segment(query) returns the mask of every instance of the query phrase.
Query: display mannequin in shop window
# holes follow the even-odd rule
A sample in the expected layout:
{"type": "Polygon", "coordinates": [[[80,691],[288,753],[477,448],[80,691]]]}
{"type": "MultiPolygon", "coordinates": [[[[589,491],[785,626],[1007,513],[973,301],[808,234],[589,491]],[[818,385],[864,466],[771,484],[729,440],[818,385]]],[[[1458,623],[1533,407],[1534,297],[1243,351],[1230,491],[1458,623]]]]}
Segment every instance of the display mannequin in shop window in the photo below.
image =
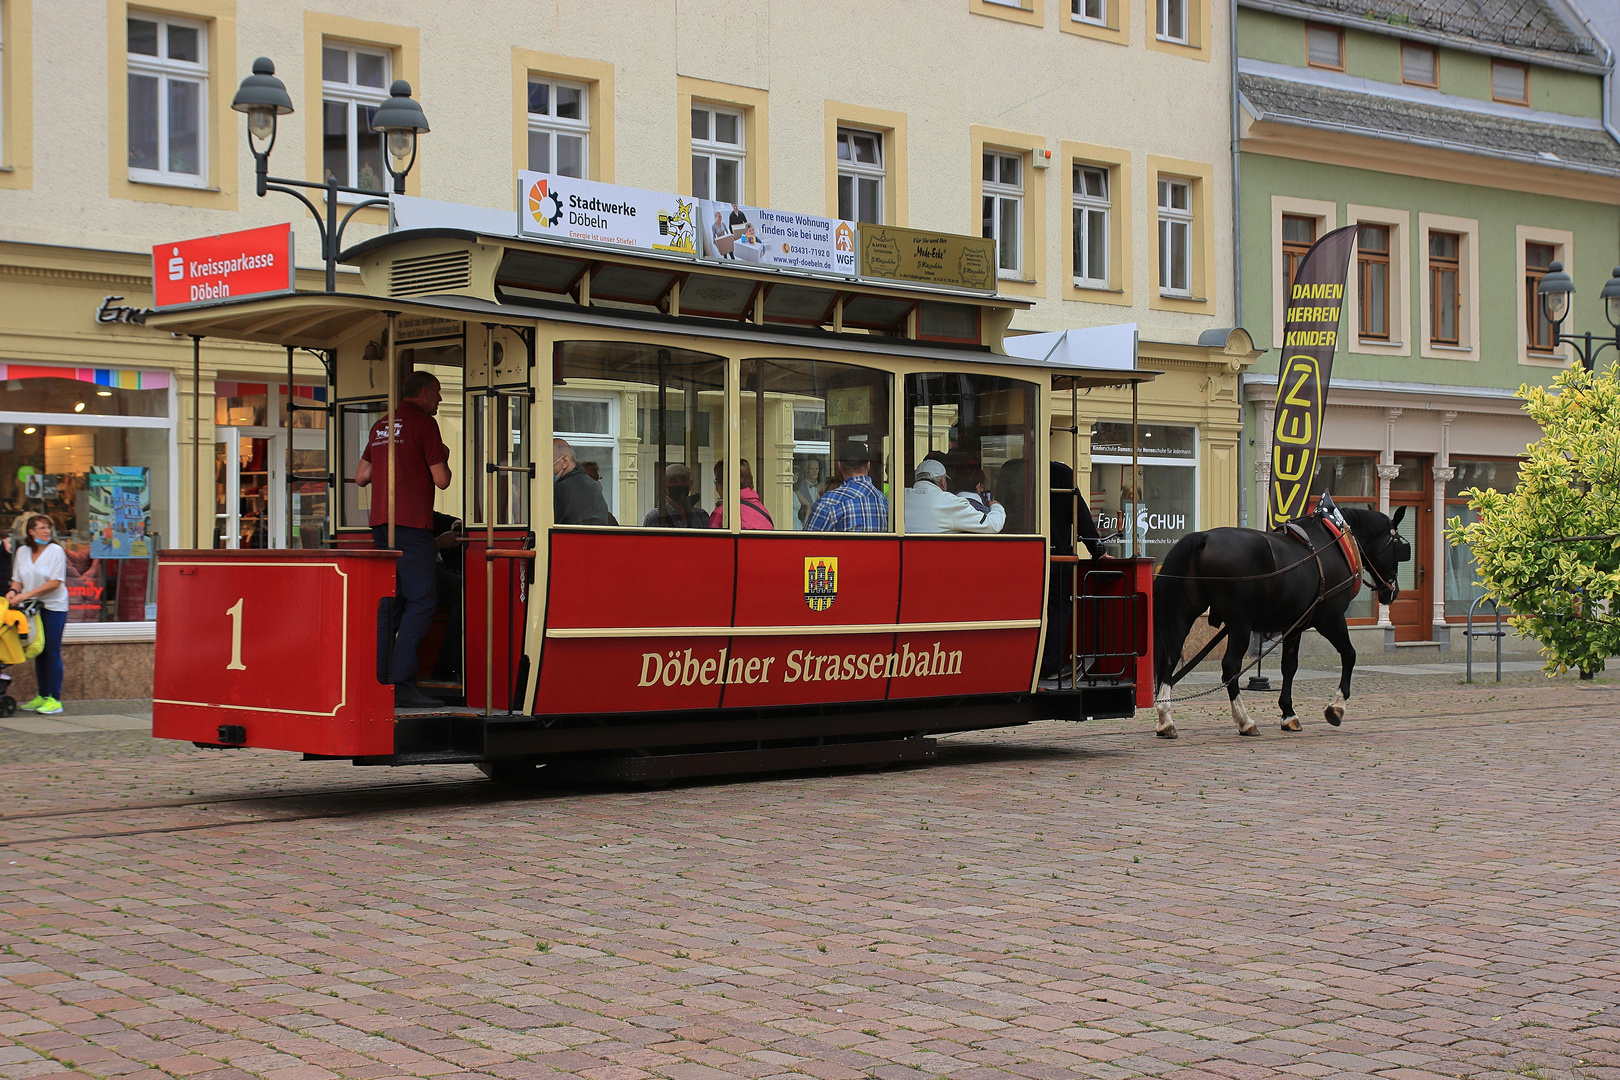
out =
{"type": "Polygon", "coordinates": [[[53,542],[54,524],[49,516],[37,513],[28,519],[25,531],[26,541],[14,558],[7,600],[13,608],[31,600],[39,600],[45,641],[44,648],[35,661],[38,688],[35,698],[22,705],[22,709],[48,715],[63,712],[61,697],[64,671],[61,644],[70,605],[66,586],[67,562],[65,548],[53,542]]]}
{"type": "Polygon", "coordinates": [[[433,418],[442,397],[438,379],[429,372],[414,371],[403,382],[399,406],[392,424],[386,416],[374,423],[355,475],[360,488],[376,482],[379,494],[374,494],[369,518],[376,548],[389,549],[388,442],[393,438],[397,472],[394,488],[394,549],[402,552],[396,564],[397,592],[390,625],[393,631],[390,677],[394,685],[396,707],[427,708],[442,704],[417,689],[418,649],[433,620],[437,604],[437,562],[433,524],[434,492],[450,485],[449,454],[433,418]]]}

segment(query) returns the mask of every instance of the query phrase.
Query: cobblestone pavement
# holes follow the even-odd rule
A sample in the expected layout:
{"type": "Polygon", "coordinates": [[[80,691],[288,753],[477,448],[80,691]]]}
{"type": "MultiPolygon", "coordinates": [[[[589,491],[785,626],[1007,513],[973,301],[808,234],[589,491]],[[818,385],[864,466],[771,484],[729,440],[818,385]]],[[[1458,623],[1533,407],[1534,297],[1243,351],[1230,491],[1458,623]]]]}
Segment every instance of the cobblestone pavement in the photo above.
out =
{"type": "Polygon", "coordinates": [[[1361,681],[1344,728],[1318,719],[1326,684],[1305,686],[1307,731],[1286,737],[1263,700],[1264,738],[1237,739],[1225,706],[1206,699],[1181,708],[1179,742],[1154,740],[1150,720],[1048,725],[945,739],[937,763],[882,773],[806,774],[648,790],[503,790],[464,768],[368,770],[274,753],[199,751],[120,730],[0,733],[0,1078],[61,1074],[310,1080],[333,1076],[646,1077],[987,1078],[1300,1076],[1620,1078],[1620,962],[1616,691],[1515,673],[1502,684],[1460,686],[1455,675],[1373,675],[1361,681]]]}

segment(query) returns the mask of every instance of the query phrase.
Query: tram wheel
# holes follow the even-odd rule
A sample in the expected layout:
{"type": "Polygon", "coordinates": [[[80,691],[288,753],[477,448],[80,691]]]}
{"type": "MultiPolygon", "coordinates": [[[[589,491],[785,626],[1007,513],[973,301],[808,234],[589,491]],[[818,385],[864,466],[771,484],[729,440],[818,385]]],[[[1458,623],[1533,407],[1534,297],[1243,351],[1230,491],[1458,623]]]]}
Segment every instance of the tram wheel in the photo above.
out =
{"type": "Polygon", "coordinates": [[[14,715],[17,710],[17,700],[12,696],[8,694],[6,695],[0,695],[0,717],[8,717],[14,715]]]}

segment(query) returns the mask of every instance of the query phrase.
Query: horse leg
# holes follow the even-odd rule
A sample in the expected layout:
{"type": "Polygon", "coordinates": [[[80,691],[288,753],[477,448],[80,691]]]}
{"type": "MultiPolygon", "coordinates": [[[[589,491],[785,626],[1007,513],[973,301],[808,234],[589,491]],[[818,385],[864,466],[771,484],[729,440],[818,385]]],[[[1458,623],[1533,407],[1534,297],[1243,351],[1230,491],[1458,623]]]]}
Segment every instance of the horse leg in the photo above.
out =
{"type": "Polygon", "coordinates": [[[1341,659],[1341,679],[1333,701],[1324,711],[1325,718],[1330,725],[1338,726],[1342,723],[1350,692],[1352,674],[1356,658],[1356,652],[1351,641],[1343,615],[1339,614],[1325,620],[1326,625],[1318,624],[1317,629],[1337,650],[1341,659]]]}
{"type": "Polygon", "coordinates": [[[1283,680],[1279,697],[1279,703],[1282,715],[1281,730],[1291,732],[1302,731],[1300,720],[1296,714],[1292,697],[1292,683],[1298,667],[1298,654],[1300,642],[1300,636],[1297,632],[1282,642],[1281,672],[1283,680]]]}
{"type": "Polygon", "coordinates": [[[1257,736],[1260,731],[1244,705],[1236,679],[1244,667],[1243,662],[1251,635],[1247,625],[1228,623],[1228,640],[1222,664],[1222,677],[1227,686],[1233,718],[1237,725],[1239,734],[1245,736],[1257,736]]]}

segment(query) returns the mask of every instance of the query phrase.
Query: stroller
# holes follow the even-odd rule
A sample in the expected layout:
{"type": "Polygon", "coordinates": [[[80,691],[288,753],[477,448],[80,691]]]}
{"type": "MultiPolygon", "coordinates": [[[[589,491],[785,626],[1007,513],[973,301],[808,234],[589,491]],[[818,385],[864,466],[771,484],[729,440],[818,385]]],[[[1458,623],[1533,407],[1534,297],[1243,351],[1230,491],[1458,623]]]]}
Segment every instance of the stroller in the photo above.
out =
{"type": "MultiPolygon", "coordinates": [[[[0,717],[9,717],[16,713],[18,704],[14,696],[9,693],[12,677],[4,668],[24,662],[30,654],[30,648],[36,641],[43,646],[43,627],[38,614],[40,605],[36,600],[27,601],[20,608],[12,609],[4,598],[0,598],[0,717]]],[[[36,655],[40,649],[32,649],[36,655]]]]}

